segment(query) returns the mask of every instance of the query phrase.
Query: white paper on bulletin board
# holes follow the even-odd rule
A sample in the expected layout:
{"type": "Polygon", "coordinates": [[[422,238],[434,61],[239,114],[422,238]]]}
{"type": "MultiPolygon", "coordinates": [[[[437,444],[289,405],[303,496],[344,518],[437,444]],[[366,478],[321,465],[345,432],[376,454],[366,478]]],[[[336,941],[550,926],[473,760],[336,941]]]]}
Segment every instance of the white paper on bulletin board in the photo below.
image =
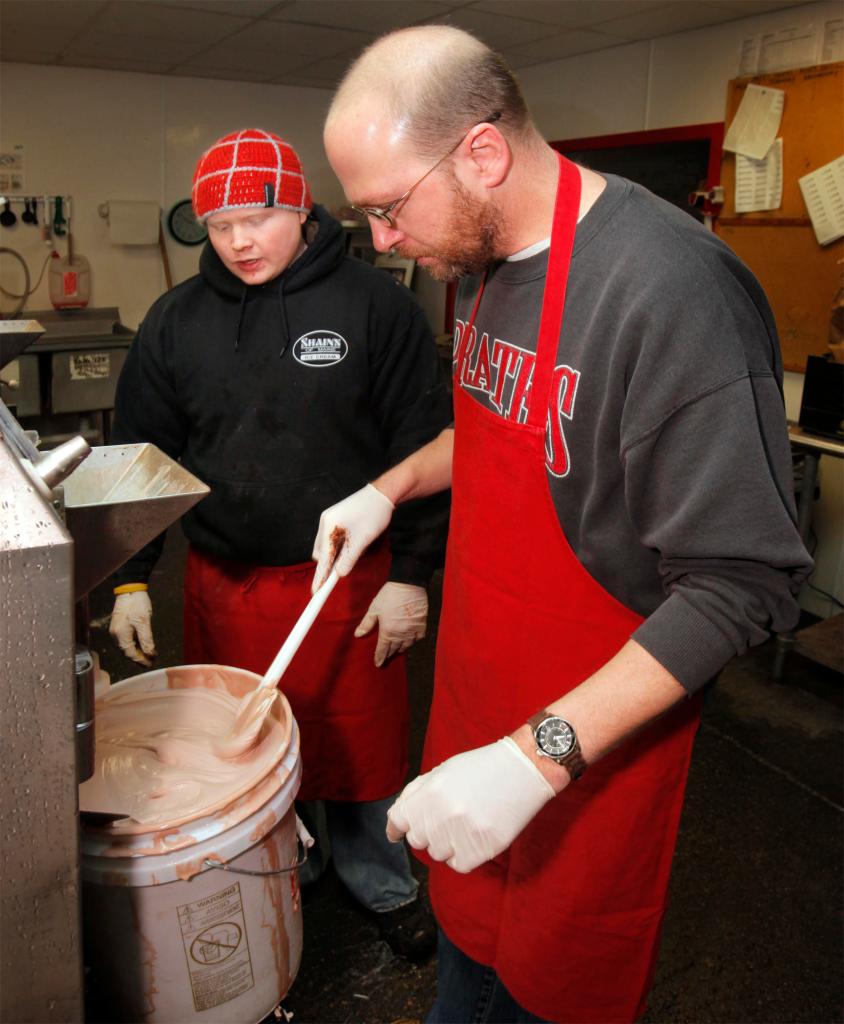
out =
{"type": "Polygon", "coordinates": [[[797,180],[799,185],[819,244],[826,245],[844,236],[844,155],[797,180]]]}
{"type": "Polygon", "coordinates": [[[722,149],[760,160],[764,158],[773,144],[780,126],[785,102],[785,94],[783,90],[751,83],[747,86],[735,115],[726,133],[722,149]]]}
{"type": "Polygon", "coordinates": [[[736,213],[744,213],[779,209],[782,205],[783,165],[783,139],[776,139],[764,159],[754,160],[740,154],[736,154],[736,184],[735,207],[736,213]]]}

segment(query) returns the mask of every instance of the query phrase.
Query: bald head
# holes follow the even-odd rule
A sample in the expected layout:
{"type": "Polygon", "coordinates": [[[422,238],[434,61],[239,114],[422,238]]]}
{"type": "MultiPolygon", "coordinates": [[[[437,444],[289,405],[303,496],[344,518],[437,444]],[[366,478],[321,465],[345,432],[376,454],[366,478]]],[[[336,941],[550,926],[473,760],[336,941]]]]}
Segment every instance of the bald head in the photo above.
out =
{"type": "Polygon", "coordinates": [[[517,83],[499,56],[469,33],[442,24],[400,30],[380,38],[351,65],[332,102],[324,130],[325,152],[351,204],[367,214],[376,249],[415,259],[433,275],[444,279],[478,272],[491,263],[549,235],[559,166],[557,156],[546,144],[531,121],[517,83]]]}
{"type": "Polygon", "coordinates": [[[335,94],[326,123],[327,137],[338,122],[351,120],[386,123],[421,156],[439,155],[471,126],[489,119],[493,113],[500,113],[499,126],[511,137],[524,135],[532,130],[529,114],[517,84],[500,56],[466,31],[442,25],[428,25],[396,31],[378,39],[352,65],[335,94]]]}

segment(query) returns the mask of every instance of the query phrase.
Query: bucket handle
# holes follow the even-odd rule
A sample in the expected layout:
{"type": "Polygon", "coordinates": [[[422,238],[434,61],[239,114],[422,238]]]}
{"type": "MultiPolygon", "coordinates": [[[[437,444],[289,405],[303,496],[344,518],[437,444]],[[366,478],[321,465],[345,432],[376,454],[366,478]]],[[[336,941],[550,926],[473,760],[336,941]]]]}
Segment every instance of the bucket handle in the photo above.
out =
{"type": "Polygon", "coordinates": [[[204,862],[205,867],[227,871],[237,874],[259,877],[267,877],[291,872],[303,866],[308,858],[308,847],[297,835],[297,860],[293,865],[283,868],[265,871],[258,871],[235,868],[225,863],[206,858],[204,862]]]}

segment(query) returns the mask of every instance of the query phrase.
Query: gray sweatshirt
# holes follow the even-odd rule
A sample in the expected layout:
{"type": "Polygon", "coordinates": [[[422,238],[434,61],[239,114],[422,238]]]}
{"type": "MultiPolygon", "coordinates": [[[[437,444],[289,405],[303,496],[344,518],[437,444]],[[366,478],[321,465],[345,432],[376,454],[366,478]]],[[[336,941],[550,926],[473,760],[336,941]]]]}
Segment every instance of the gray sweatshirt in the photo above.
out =
{"type": "MultiPolygon", "coordinates": [[[[546,433],[547,481],[562,530],[579,561],[604,589],[646,620],[632,635],[691,692],[705,684],[734,656],[797,622],[796,593],[813,566],[797,532],[789,446],[781,387],[782,369],[774,317],[758,282],[732,251],[691,217],[624,179],[606,174],[607,187],[577,228],[546,433]]],[[[518,423],[526,420],[548,251],[496,265],[490,274],[471,337],[463,338],[479,282],[473,277],[462,282],[457,308],[455,354],[459,385],[489,409],[518,423]]]]}

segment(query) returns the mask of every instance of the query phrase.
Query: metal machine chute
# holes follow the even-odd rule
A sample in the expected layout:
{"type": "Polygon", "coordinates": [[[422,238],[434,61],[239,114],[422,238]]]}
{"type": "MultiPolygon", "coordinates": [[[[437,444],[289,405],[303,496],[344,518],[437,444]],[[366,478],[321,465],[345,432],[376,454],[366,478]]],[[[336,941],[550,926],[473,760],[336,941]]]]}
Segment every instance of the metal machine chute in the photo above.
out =
{"type": "MultiPolygon", "coordinates": [[[[0,665],[0,716],[2,720],[4,783],[0,797],[0,946],[3,950],[0,984],[0,1020],[77,1021],[83,1019],[79,895],[78,783],[90,772],[86,750],[93,750],[92,694],[83,691],[92,684],[85,594],[209,492],[207,487],[151,444],[93,447],[79,435],[44,453],[31,431],[25,431],[5,405],[0,401],[0,665]]],[[[0,321],[0,370],[44,332],[36,321],[0,321]]]]}

